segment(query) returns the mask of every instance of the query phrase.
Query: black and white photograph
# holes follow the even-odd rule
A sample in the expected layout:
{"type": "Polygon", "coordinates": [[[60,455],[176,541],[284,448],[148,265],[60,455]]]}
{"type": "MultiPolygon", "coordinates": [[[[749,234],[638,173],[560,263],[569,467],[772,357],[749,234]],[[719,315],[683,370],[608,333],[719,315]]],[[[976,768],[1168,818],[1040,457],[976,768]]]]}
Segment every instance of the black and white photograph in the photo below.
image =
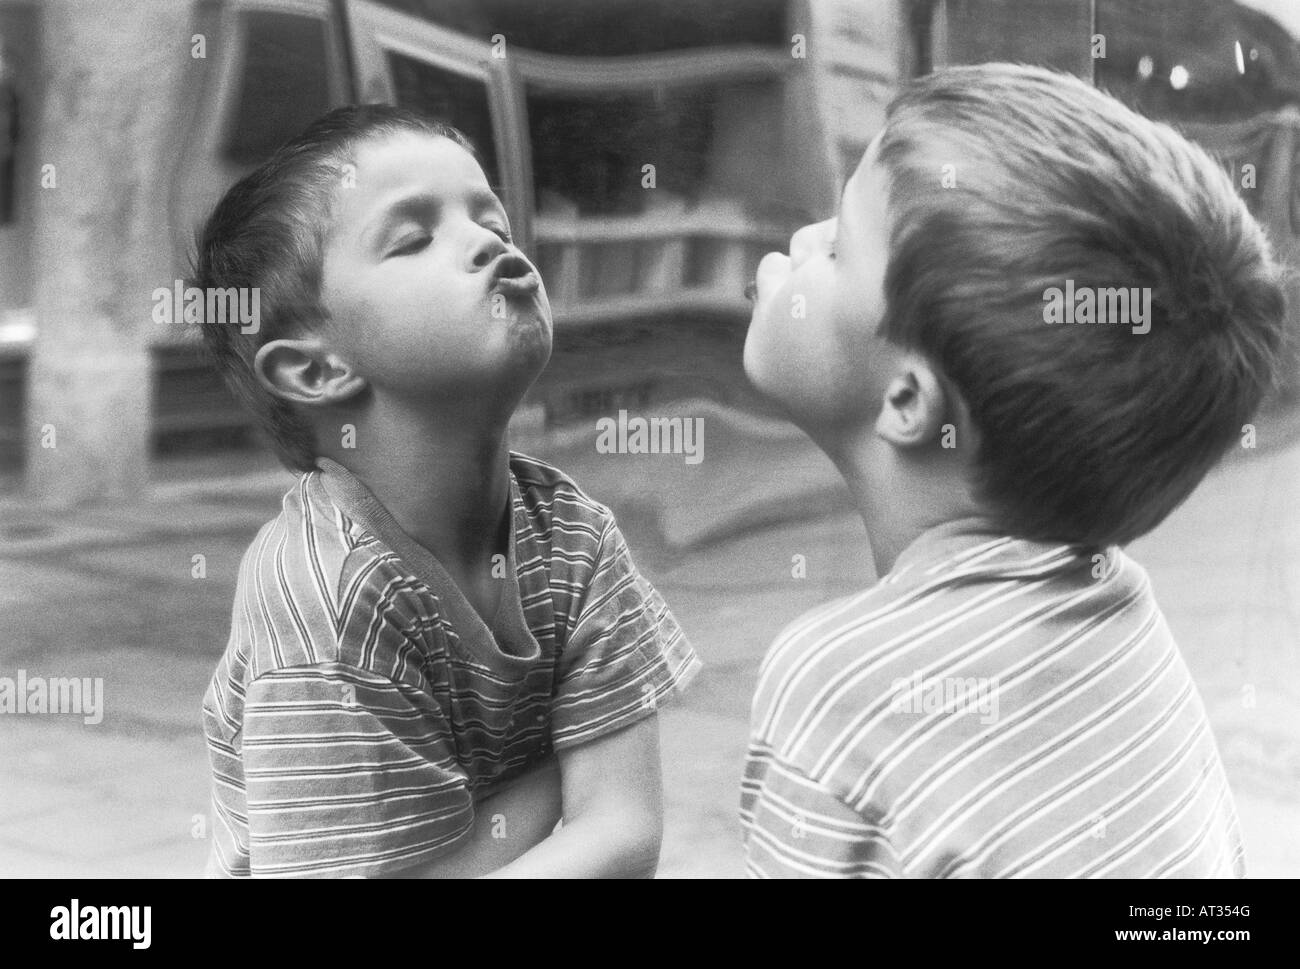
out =
{"type": "MultiPolygon", "coordinates": [[[[1288,880],[1300,876],[1300,0],[0,0],[0,877],[72,884],[36,935],[150,947],[148,911],[102,908],[83,886],[107,879],[190,880],[205,896],[227,878],[1288,880]]],[[[1249,941],[1251,912],[1234,891],[1147,894],[1130,886],[1098,931],[1109,940],[1249,941]]]]}

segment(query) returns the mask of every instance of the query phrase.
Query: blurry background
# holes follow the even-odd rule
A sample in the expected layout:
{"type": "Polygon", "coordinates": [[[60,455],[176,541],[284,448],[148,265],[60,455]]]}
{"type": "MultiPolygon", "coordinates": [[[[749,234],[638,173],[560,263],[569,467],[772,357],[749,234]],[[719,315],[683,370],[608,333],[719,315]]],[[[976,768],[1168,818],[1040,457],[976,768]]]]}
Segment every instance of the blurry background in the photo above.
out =
{"type": "MultiPolygon", "coordinates": [[[[776,632],[803,610],[872,580],[863,531],[828,461],[747,389],[740,364],[748,307],[741,294],[759,258],[807,221],[826,217],[901,82],[948,64],[1012,59],[1068,69],[1183,130],[1220,156],[1285,259],[1300,264],[1300,10],[1293,0],[428,0],[0,0],[0,675],[104,677],[105,719],[0,714],[0,874],[195,874],[207,853],[208,772],[198,705],[226,639],[237,561],[290,482],[207,363],[191,332],[155,322],[153,292],[184,278],[196,223],[232,181],[324,110],[354,100],[397,102],[446,119],[473,137],[522,243],[542,269],[556,314],[554,358],[515,421],[513,446],[559,465],[615,510],[642,567],[664,592],[707,665],[687,699],[663,714],[668,820],[662,875],[737,875],[741,870],[736,810],[749,704],[759,659],[776,632]],[[595,422],[620,411],[705,418],[705,461],[687,466],[680,455],[599,455],[595,422]]],[[[1244,821],[1252,874],[1300,875],[1300,430],[1294,347],[1285,385],[1258,420],[1258,448],[1236,452],[1167,523],[1136,545],[1205,698],[1244,821]]]]}

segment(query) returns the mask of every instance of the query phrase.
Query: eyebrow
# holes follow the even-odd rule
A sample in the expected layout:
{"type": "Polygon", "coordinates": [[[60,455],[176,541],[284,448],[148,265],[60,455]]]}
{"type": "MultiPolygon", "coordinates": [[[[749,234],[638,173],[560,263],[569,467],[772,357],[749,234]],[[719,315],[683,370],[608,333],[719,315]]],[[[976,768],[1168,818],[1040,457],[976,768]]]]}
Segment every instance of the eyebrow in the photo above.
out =
{"type": "MultiPolygon", "coordinates": [[[[361,234],[363,246],[369,247],[380,241],[388,230],[406,220],[429,218],[436,221],[445,203],[443,199],[432,193],[418,192],[400,198],[385,207],[378,216],[371,220],[361,234]]],[[[489,190],[480,189],[470,193],[466,200],[468,208],[477,216],[487,209],[497,210],[505,215],[504,205],[496,194],[489,190]]]]}

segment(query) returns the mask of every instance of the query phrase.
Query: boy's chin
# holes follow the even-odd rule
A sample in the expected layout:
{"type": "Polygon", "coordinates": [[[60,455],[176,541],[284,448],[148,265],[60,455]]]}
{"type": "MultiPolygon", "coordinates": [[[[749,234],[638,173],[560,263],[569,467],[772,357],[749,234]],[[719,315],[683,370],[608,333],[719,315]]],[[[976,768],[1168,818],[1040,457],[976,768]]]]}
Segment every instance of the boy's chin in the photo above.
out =
{"type": "Polygon", "coordinates": [[[744,348],[743,361],[743,369],[750,386],[768,402],[784,410],[789,410],[788,400],[790,388],[783,386],[790,375],[784,373],[780,359],[772,359],[773,355],[770,347],[764,347],[755,337],[755,332],[751,329],[744,348]]]}
{"type": "Polygon", "coordinates": [[[503,374],[508,378],[523,379],[530,385],[543,371],[551,356],[553,344],[551,328],[547,326],[520,330],[513,333],[510,346],[510,358],[503,374]]]}
{"type": "Polygon", "coordinates": [[[520,341],[512,343],[510,356],[503,364],[487,381],[502,399],[509,401],[511,410],[518,404],[544,371],[551,354],[551,340],[548,332],[545,339],[520,341]]]}
{"type": "Polygon", "coordinates": [[[549,306],[544,302],[540,305],[529,306],[511,316],[505,333],[514,354],[530,357],[540,354],[543,358],[543,366],[550,354],[553,338],[553,326],[549,306]]]}

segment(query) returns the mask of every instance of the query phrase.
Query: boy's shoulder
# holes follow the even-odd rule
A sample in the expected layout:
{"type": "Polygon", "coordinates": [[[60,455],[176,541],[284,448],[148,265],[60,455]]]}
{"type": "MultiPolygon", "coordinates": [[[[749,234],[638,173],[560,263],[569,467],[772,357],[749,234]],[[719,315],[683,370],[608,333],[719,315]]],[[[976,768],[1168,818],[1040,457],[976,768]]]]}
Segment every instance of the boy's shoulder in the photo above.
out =
{"type": "Polygon", "coordinates": [[[510,454],[510,469],[519,489],[520,495],[530,515],[541,520],[545,530],[549,531],[552,523],[557,519],[564,525],[599,540],[615,522],[613,513],[607,506],[588,495],[571,476],[553,465],[513,450],[510,454]]]}
{"type": "Polygon", "coordinates": [[[801,732],[814,711],[837,721],[857,710],[866,709],[881,692],[885,675],[871,653],[890,639],[879,623],[899,600],[898,589],[881,580],[867,590],[812,608],[787,625],[773,642],[761,662],[752,713],[753,739],[787,755],[796,745],[789,742],[801,732]]]}
{"type": "Polygon", "coordinates": [[[559,468],[535,457],[512,450],[509,455],[509,463],[511,471],[521,489],[564,493],[589,504],[594,508],[608,513],[608,509],[585,493],[571,476],[559,468]]]}
{"type": "Polygon", "coordinates": [[[241,559],[234,602],[231,645],[243,651],[252,678],[273,670],[335,662],[360,666],[360,644],[350,651],[343,629],[360,610],[402,612],[407,583],[402,582],[403,571],[395,555],[341,510],[320,482],[318,471],[302,473],[283,496],[279,513],[261,527],[241,559]]]}
{"type": "Polygon", "coordinates": [[[786,627],[771,646],[762,663],[753,707],[752,738],[819,780],[829,781],[828,769],[852,748],[862,757],[875,756],[862,745],[886,744],[901,731],[910,711],[899,706],[925,690],[936,676],[981,682],[994,678],[1011,655],[1025,653],[1066,626],[1081,628],[1119,600],[1145,586],[1145,572],[1116,548],[1092,551],[1069,545],[1050,546],[1003,535],[969,536],[955,542],[940,535],[901,556],[894,569],[871,588],[811,610],[786,627]],[[1019,637],[1002,651],[979,651],[1014,627],[1019,637]]]}

